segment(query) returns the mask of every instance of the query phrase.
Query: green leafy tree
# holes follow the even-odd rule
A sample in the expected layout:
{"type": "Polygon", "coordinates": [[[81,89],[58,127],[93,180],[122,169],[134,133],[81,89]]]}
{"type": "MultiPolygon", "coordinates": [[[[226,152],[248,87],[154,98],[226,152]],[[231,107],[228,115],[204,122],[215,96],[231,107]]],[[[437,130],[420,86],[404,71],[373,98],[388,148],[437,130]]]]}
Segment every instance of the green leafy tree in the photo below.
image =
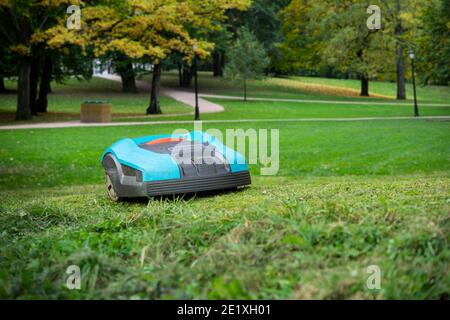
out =
{"type": "Polygon", "coordinates": [[[280,52],[277,44],[283,40],[283,35],[281,29],[282,21],[279,13],[290,3],[290,0],[254,0],[248,10],[241,13],[243,21],[243,26],[247,27],[255,36],[265,49],[269,57],[270,61],[267,71],[278,73],[282,70],[277,69],[277,62],[280,57],[280,52]]]}
{"type": "Polygon", "coordinates": [[[15,55],[10,52],[8,52],[4,46],[0,46],[0,94],[2,93],[6,93],[7,91],[4,81],[4,78],[11,77],[9,76],[13,76],[16,74],[14,66],[16,65],[16,62],[15,55]]]}
{"type": "Polygon", "coordinates": [[[321,49],[319,22],[315,20],[316,16],[312,13],[315,9],[313,1],[298,0],[294,0],[279,13],[282,20],[281,30],[284,40],[277,45],[279,52],[279,58],[276,62],[276,68],[285,73],[295,72],[299,70],[310,71],[315,71],[319,69],[321,60],[320,55],[320,47],[321,49]]]}
{"type": "Polygon", "coordinates": [[[253,79],[259,79],[263,77],[265,68],[269,65],[270,61],[266,51],[262,44],[258,41],[255,35],[246,28],[242,28],[238,33],[238,37],[227,53],[227,58],[228,62],[225,68],[224,77],[228,79],[242,83],[244,95],[244,101],[247,101],[247,81],[253,79]]]}
{"type": "Polygon", "coordinates": [[[448,85],[450,81],[450,0],[429,0],[427,3],[422,16],[420,17],[422,27],[418,33],[417,49],[418,67],[420,76],[424,84],[432,83],[448,85]]]}
{"type": "Polygon", "coordinates": [[[419,19],[416,17],[421,13],[424,3],[425,2],[417,0],[381,0],[380,6],[383,19],[383,29],[385,34],[390,36],[395,45],[394,51],[393,53],[387,52],[387,54],[395,54],[395,68],[397,88],[397,99],[402,100],[406,99],[406,64],[405,60],[408,48],[412,41],[411,37],[419,27],[419,19]]]}
{"type": "Polygon", "coordinates": [[[121,79],[122,87],[122,92],[127,93],[137,93],[137,88],[135,79],[136,75],[136,72],[133,67],[132,59],[123,54],[119,53],[114,53],[110,55],[112,63],[115,68],[116,72],[120,75],[121,79]]]}
{"type": "Polygon", "coordinates": [[[315,15],[324,17],[319,28],[321,35],[321,52],[320,52],[322,63],[335,67],[342,71],[347,72],[356,73],[361,81],[361,96],[369,96],[369,79],[376,78],[387,71],[391,66],[395,65],[395,57],[392,53],[394,52],[395,44],[391,36],[382,30],[368,30],[366,23],[367,17],[366,9],[369,3],[363,3],[356,0],[350,0],[340,1],[339,4],[332,0],[328,0],[320,3],[316,2],[316,10],[315,15]]]}
{"type": "Polygon", "coordinates": [[[279,14],[280,10],[288,5],[291,0],[253,0],[247,11],[230,10],[227,14],[227,19],[223,25],[221,32],[214,34],[211,40],[215,43],[215,48],[212,55],[213,72],[215,76],[222,76],[224,67],[226,63],[225,58],[225,54],[241,27],[245,27],[252,32],[265,49],[270,59],[270,64],[266,69],[266,73],[271,72],[280,73],[277,67],[280,54],[278,47],[278,43],[282,41],[283,36],[281,30],[281,18],[279,14]]]}
{"type": "Polygon", "coordinates": [[[37,35],[52,26],[58,16],[64,16],[68,5],[79,2],[64,0],[40,1],[24,0],[20,1],[4,0],[0,0],[0,43],[7,48],[8,52],[16,55],[17,62],[18,88],[16,119],[21,120],[31,119],[33,114],[37,112],[35,101],[37,89],[37,81],[39,77],[39,58],[42,57],[44,46],[37,35]]]}

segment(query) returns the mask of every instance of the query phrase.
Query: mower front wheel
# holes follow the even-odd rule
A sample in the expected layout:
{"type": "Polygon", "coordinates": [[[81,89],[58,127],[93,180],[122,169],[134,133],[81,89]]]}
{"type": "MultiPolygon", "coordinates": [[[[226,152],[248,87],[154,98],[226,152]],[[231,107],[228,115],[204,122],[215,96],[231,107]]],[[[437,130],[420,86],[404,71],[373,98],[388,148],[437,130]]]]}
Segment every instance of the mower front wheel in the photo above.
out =
{"type": "Polygon", "coordinates": [[[121,200],[122,200],[122,198],[118,196],[116,190],[115,192],[114,186],[109,175],[106,172],[105,174],[105,183],[108,195],[113,202],[117,202],[121,200]]]}

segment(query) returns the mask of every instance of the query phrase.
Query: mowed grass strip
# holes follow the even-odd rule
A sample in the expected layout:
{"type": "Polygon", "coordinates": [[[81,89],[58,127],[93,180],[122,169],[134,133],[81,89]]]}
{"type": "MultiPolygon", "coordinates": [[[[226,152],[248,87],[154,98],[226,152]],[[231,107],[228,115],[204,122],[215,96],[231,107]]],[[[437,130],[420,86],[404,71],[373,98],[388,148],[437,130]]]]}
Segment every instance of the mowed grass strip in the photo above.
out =
{"type": "MultiPolygon", "coordinates": [[[[366,105],[315,103],[260,101],[247,101],[247,102],[232,100],[207,98],[210,100],[225,107],[225,112],[215,113],[209,113],[201,114],[201,120],[232,120],[255,119],[313,119],[348,118],[381,117],[410,117],[414,116],[414,111],[413,106],[388,104],[384,105],[366,105]]],[[[436,107],[424,106],[419,108],[421,116],[450,116],[450,107],[436,107]]],[[[143,121],[192,120],[192,115],[180,116],[174,117],[155,118],[143,117],[135,118],[131,121],[143,121]]],[[[131,120],[128,118],[118,118],[114,120],[120,122],[131,120]]]]}
{"type": "MultiPolygon", "coordinates": [[[[280,133],[279,149],[280,165],[278,175],[289,177],[359,175],[431,174],[437,172],[448,175],[450,165],[448,160],[450,123],[440,121],[391,120],[385,121],[302,123],[277,123],[265,122],[233,124],[204,124],[202,129],[217,128],[226,134],[226,129],[278,129],[280,133]]],[[[147,125],[133,127],[108,127],[24,130],[9,130],[1,131],[0,160],[0,189],[34,188],[56,186],[103,183],[102,169],[99,162],[102,152],[115,141],[128,137],[137,137],[155,134],[170,133],[179,128],[194,130],[193,125],[147,125]]],[[[260,174],[259,165],[251,164],[250,169],[253,174],[260,174]]]]}

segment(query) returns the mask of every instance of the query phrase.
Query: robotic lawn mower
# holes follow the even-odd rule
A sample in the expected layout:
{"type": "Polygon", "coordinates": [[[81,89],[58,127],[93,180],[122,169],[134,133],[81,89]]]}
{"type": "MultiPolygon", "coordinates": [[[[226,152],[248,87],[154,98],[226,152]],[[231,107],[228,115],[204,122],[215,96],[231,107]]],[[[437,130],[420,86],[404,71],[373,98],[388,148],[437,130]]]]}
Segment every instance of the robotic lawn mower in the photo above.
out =
{"type": "Polygon", "coordinates": [[[196,131],[181,135],[163,135],[121,140],[115,143],[104,152],[101,159],[106,175],[106,185],[108,194],[114,202],[124,198],[145,197],[191,193],[214,190],[230,189],[251,184],[251,178],[244,157],[237,152],[225,146],[217,138],[202,132],[196,131]]]}

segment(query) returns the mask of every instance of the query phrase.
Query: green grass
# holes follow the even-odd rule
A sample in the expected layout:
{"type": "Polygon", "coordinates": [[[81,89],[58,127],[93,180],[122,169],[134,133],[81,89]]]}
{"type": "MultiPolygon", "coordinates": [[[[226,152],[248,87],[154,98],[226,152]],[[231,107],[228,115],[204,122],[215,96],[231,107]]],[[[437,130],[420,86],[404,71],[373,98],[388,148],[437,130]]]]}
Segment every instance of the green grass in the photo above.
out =
{"type": "MultiPolygon", "coordinates": [[[[225,112],[215,113],[207,113],[201,114],[201,120],[268,119],[306,119],[317,118],[321,119],[332,118],[350,118],[373,117],[410,117],[414,115],[412,106],[385,104],[387,105],[369,105],[314,103],[284,102],[260,101],[246,101],[209,98],[207,99],[221,105],[225,108],[225,112]]],[[[423,106],[419,108],[421,116],[450,116],[450,107],[435,107],[423,106]]],[[[194,117],[191,115],[182,115],[174,117],[154,118],[145,117],[135,118],[132,121],[147,121],[190,120],[194,117]]],[[[130,119],[124,118],[118,118],[114,121],[130,121],[130,119]]]]}
{"type": "MultiPolygon", "coordinates": [[[[347,92],[339,92],[345,88],[358,89],[359,84],[358,80],[345,80],[318,78],[291,77],[287,78],[269,78],[265,80],[253,81],[249,82],[249,96],[263,98],[282,98],[316,100],[333,100],[359,102],[382,102],[386,105],[333,105],[321,103],[263,102],[246,102],[217,99],[210,99],[226,107],[226,112],[218,114],[205,115],[203,119],[233,119],[278,118],[292,117],[299,118],[360,117],[373,116],[410,116],[412,112],[412,106],[404,105],[395,105],[398,101],[379,97],[363,98],[354,95],[346,96],[347,92]]],[[[161,106],[164,116],[160,117],[155,116],[149,117],[143,116],[149,100],[149,94],[145,92],[134,94],[122,94],[119,83],[99,78],[93,78],[89,82],[70,79],[63,84],[52,83],[54,93],[49,95],[49,113],[34,117],[33,122],[44,122],[74,120],[79,119],[80,104],[86,100],[109,100],[113,106],[113,116],[115,121],[181,120],[192,119],[192,108],[170,98],[161,97],[161,106]]],[[[199,79],[200,91],[205,93],[242,96],[242,86],[213,77],[210,73],[202,72],[199,79]]],[[[419,103],[448,103],[450,99],[450,91],[447,87],[431,86],[418,89],[419,103]]],[[[0,95],[0,124],[18,123],[13,121],[15,115],[16,95],[11,93],[0,95]]],[[[378,82],[372,81],[371,86],[374,93],[386,96],[395,96],[395,84],[387,82],[378,82]]],[[[450,107],[435,107],[423,106],[419,104],[422,115],[449,115],[450,107]]],[[[166,72],[162,77],[163,86],[178,87],[178,75],[173,72],[166,72]]],[[[15,89],[16,83],[12,81],[6,81],[7,88],[11,90],[15,89]]],[[[141,79],[149,81],[149,77],[145,76],[141,79]]],[[[411,97],[409,86],[408,97],[411,97]]]]}
{"type": "MultiPolygon", "coordinates": [[[[93,78],[89,81],[80,81],[74,78],[68,80],[63,84],[52,83],[52,87],[53,93],[48,96],[49,102],[48,108],[49,114],[44,114],[34,118],[33,122],[55,121],[59,121],[79,119],[80,105],[87,100],[107,100],[113,105],[113,117],[119,117],[144,115],[149,102],[150,93],[142,92],[135,94],[125,94],[121,92],[121,85],[117,82],[99,78],[93,78]]],[[[0,123],[10,122],[14,117],[16,105],[16,94],[12,94],[0,95],[0,123]]],[[[160,101],[162,110],[166,114],[176,114],[191,113],[193,108],[170,98],[162,97],[160,101]]],[[[13,90],[16,84],[12,81],[7,81],[7,88],[13,90]]]]}
{"type": "Polygon", "coordinates": [[[214,126],[221,130],[232,127],[280,129],[280,171],[276,177],[260,177],[258,165],[251,166],[253,185],[240,191],[174,200],[166,199],[114,204],[106,197],[99,157],[104,149],[117,139],[173,131],[175,125],[0,131],[0,190],[2,197],[0,204],[0,297],[7,298],[282,298],[377,298],[382,299],[417,298],[437,299],[450,297],[450,280],[448,275],[450,222],[449,123],[440,121],[387,120],[364,122],[278,123],[252,123],[214,126]],[[82,274],[82,291],[65,289],[66,268],[73,264],[80,265],[82,274]],[[380,266],[382,273],[381,290],[368,290],[366,268],[374,264],[380,266]]]}
{"type": "MultiPolygon", "coordinates": [[[[411,102],[413,96],[412,91],[412,87],[408,82],[407,87],[407,96],[408,100],[404,101],[395,100],[396,92],[396,84],[391,82],[373,81],[370,82],[370,93],[386,97],[359,97],[360,81],[356,80],[329,79],[325,78],[307,77],[294,77],[276,78],[270,77],[263,80],[249,81],[248,86],[248,97],[269,98],[299,99],[353,101],[374,102],[385,102],[389,104],[401,102],[411,102]],[[351,88],[353,92],[344,91],[351,88]]],[[[199,72],[199,91],[203,93],[236,96],[243,96],[243,90],[241,85],[235,83],[231,83],[220,78],[215,78],[208,72],[199,72]]],[[[448,86],[417,86],[418,103],[431,103],[450,104],[450,90],[448,86]]],[[[163,74],[162,81],[165,86],[178,87],[178,75],[174,72],[167,72],[163,74]]]]}
{"type": "MultiPolygon", "coordinates": [[[[203,130],[213,127],[223,130],[227,128],[274,128],[280,130],[280,168],[279,175],[301,178],[305,176],[378,175],[387,175],[421,173],[426,174],[437,172],[444,174],[450,170],[448,155],[450,144],[448,137],[450,131],[449,122],[401,120],[403,121],[333,122],[307,123],[278,123],[204,124],[203,130]]],[[[115,141],[127,137],[136,137],[161,133],[170,133],[180,125],[162,125],[156,126],[81,128],[22,130],[16,131],[10,130],[0,131],[1,141],[0,149],[1,159],[0,189],[40,186],[48,187],[57,185],[64,186],[68,184],[92,184],[101,183],[103,177],[99,159],[103,151],[115,141]]],[[[251,166],[251,172],[256,174],[260,169],[256,166],[251,166]]],[[[192,126],[184,125],[180,127],[192,130],[192,126]]]]}
{"type": "Polygon", "coordinates": [[[449,290],[448,265],[449,258],[448,239],[449,226],[448,179],[444,178],[352,178],[312,179],[301,182],[256,178],[254,186],[243,191],[198,199],[112,205],[100,186],[92,186],[40,189],[40,194],[19,193],[23,201],[17,202],[17,194],[7,195],[1,205],[2,232],[0,294],[4,298],[139,298],[143,299],[154,298],[259,298],[296,299],[309,298],[344,299],[361,298],[412,299],[448,298],[449,290]],[[74,264],[81,267],[82,291],[69,291],[64,287],[67,267],[74,264]],[[382,290],[369,291],[366,287],[366,268],[374,263],[382,269],[382,290]]]}
{"type": "MultiPolygon", "coordinates": [[[[450,104],[450,88],[447,86],[435,86],[437,85],[423,86],[420,85],[416,86],[419,103],[437,103],[450,104]]],[[[335,86],[349,88],[359,90],[361,85],[360,81],[356,80],[335,79],[303,77],[289,77],[289,79],[303,83],[311,83],[335,86]]],[[[394,82],[376,81],[371,81],[369,84],[370,91],[375,93],[392,97],[396,97],[396,85],[394,82]]],[[[411,83],[406,84],[407,101],[412,101],[413,97],[413,88],[411,83]]]]}
{"type": "MultiPolygon", "coordinates": [[[[121,138],[172,132],[181,125],[165,124],[125,127],[105,127],[0,131],[0,298],[25,299],[116,298],[120,299],[139,298],[166,299],[181,298],[350,299],[366,298],[387,299],[448,299],[450,295],[449,261],[450,205],[450,122],[442,120],[382,120],[372,121],[274,122],[269,119],[381,117],[390,116],[411,116],[413,107],[397,105],[390,99],[341,96],[346,88],[357,89],[358,81],[293,77],[251,82],[250,96],[261,97],[385,102],[385,105],[266,102],[212,99],[226,108],[222,113],[202,114],[203,120],[257,119],[261,122],[229,123],[203,123],[203,129],[280,129],[280,169],[276,176],[260,176],[260,165],[251,165],[252,186],[235,192],[216,193],[178,199],[146,199],[115,204],[110,201],[103,185],[104,174],[98,159],[105,148],[121,138]],[[66,268],[73,263],[81,267],[82,289],[70,291],[66,287],[66,268]],[[366,267],[376,264],[382,269],[381,290],[368,290],[366,267]]],[[[106,99],[112,102],[116,121],[150,120],[147,117],[129,119],[124,116],[142,114],[148,104],[148,93],[122,94],[118,83],[95,78],[88,83],[70,79],[66,85],[53,84],[54,93],[49,96],[49,115],[36,118],[34,122],[76,119],[83,100],[106,99]]],[[[240,86],[223,82],[202,72],[200,79],[201,92],[240,96],[240,86]]],[[[192,120],[192,109],[171,99],[162,98],[162,112],[182,114],[152,120],[192,120]]],[[[420,102],[449,103],[449,88],[440,87],[419,88],[420,102]]],[[[15,94],[0,95],[0,122],[10,121],[5,115],[14,113],[15,94]]],[[[389,96],[395,94],[395,84],[371,81],[371,88],[380,95],[389,96]]],[[[421,115],[449,116],[450,108],[420,106],[421,115]]],[[[165,73],[163,84],[176,86],[176,74],[165,73]]],[[[12,90],[15,83],[7,82],[12,90]]],[[[189,123],[183,128],[192,129],[189,123]]]]}

